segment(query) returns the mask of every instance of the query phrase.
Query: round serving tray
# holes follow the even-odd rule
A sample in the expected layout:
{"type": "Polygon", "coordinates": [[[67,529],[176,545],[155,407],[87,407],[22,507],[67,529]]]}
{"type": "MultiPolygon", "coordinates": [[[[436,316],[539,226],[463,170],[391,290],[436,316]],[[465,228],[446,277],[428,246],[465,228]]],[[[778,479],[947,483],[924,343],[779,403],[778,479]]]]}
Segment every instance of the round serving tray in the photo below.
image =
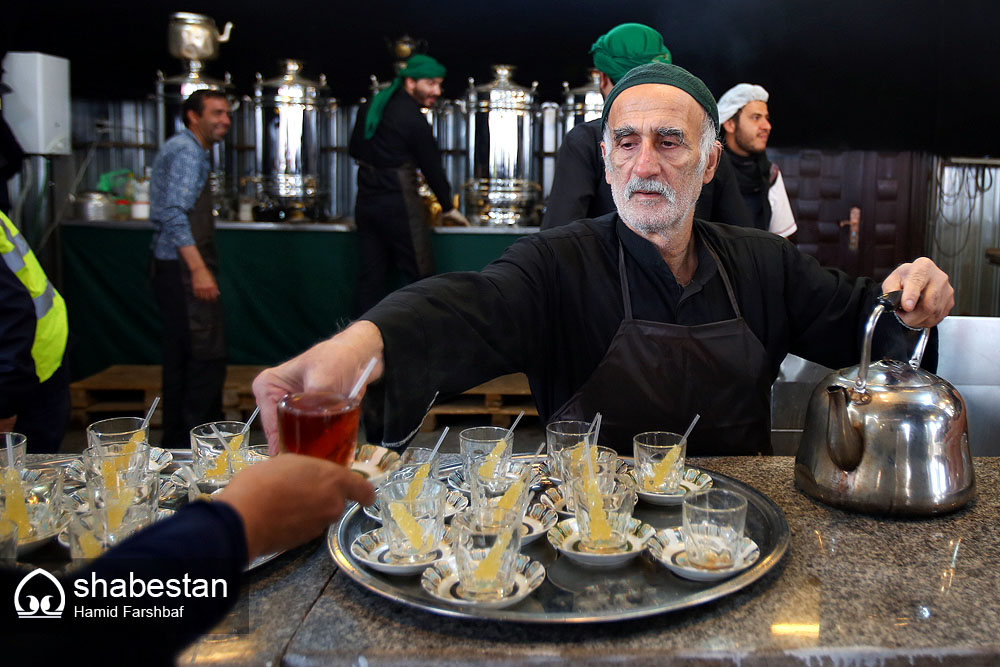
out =
{"type": "MultiPolygon", "coordinates": [[[[370,570],[351,555],[350,545],[357,536],[378,526],[355,504],[349,508],[339,522],[330,527],[327,537],[328,550],[338,567],[349,577],[369,590],[391,600],[437,614],[455,617],[529,623],[587,623],[616,621],[644,617],[696,606],[739,591],[762,577],[778,563],[787,550],[790,539],[788,524],[782,511],[773,501],[752,487],[729,477],[706,470],[713,477],[715,487],[738,491],[748,498],[746,533],[760,546],[760,558],[753,566],[729,579],[712,582],[697,582],[679,578],[646,554],[622,567],[609,570],[588,569],[560,556],[544,539],[522,548],[522,552],[546,567],[546,579],[528,598],[512,607],[501,609],[485,609],[453,606],[433,598],[422,589],[419,577],[392,577],[370,570]]],[[[658,529],[681,525],[681,507],[653,507],[638,503],[634,516],[658,529]]]]}

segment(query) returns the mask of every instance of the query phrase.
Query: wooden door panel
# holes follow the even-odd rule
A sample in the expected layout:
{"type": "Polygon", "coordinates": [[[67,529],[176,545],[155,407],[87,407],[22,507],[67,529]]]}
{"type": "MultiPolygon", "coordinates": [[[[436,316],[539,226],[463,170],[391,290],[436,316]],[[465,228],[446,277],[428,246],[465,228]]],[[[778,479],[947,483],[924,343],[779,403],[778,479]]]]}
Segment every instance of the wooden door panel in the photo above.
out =
{"type": "Polygon", "coordinates": [[[929,163],[923,156],[907,153],[864,151],[825,151],[806,149],[777,149],[768,151],[770,157],[781,169],[798,227],[794,240],[800,249],[813,256],[825,266],[837,267],[852,275],[870,275],[880,280],[901,262],[909,260],[922,250],[926,189],[922,185],[923,171],[929,163]],[[861,220],[857,250],[849,248],[850,229],[840,221],[848,221],[852,206],[861,207],[861,220]]]}

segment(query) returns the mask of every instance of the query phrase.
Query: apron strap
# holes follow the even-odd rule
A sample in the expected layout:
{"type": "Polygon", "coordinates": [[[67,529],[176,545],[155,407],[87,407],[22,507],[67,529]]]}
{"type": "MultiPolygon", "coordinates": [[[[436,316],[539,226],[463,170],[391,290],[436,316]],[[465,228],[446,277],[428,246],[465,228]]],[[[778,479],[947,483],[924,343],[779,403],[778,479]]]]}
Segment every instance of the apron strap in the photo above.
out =
{"type": "MultiPolygon", "coordinates": [[[[741,318],[741,313],[735,297],[733,288],[726,271],[713,247],[700,234],[698,237],[704,245],[716,264],[721,278],[723,282],[731,305],[734,311],[736,320],[741,318]]],[[[629,290],[624,258],[623,244],[619,238],[618,249],[618,263],[620,283],[624,310],[624,319],[629,320],[633,319],[631,300],[629,290]]]]}
{"type": "Polygon", "coordinates": [[[629,320],[633,319],[631,302],[627,278],[624,261],[623,245],[619,238],[618,251],[618,264],[621,290],[624,309],[624,319],[629,320]]]}

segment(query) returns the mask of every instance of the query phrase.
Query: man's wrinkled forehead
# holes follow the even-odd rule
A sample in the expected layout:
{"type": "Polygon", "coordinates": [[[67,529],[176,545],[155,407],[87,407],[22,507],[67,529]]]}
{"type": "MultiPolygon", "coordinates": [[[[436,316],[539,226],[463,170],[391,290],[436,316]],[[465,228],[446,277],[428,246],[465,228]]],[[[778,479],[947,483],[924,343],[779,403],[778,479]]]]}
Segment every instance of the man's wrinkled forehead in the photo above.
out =
{"type": "Polygon", "coordinates": [[[699,124],[704,115],[700,104],[687,92],[677,87],[663,84],[644,84],[624,90],[615,100],[607,116],[607,127],[615,134],[625,127],[637,129],[636,122],[641,118],[654,118],[660,121],[672,119],[675,126],[680,120],[699,124]]]}

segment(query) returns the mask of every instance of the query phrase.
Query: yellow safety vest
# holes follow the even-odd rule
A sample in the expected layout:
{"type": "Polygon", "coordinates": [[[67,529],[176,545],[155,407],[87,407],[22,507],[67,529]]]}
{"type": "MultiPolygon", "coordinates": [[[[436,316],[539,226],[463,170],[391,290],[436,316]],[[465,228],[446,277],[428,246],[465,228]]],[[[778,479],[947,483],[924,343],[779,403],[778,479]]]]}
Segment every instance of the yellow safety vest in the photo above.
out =
{"type": "Polygon", "coordinates": [[[3,232],[0,236],[0,255],[6,265],[18,278],[28,291],[33,301],[37,323],[31,352],[39,382],[49,379],[61,365],[68,336],[68,322],[65,302],[49,281],[28,243],[7,216],[0,212],[0,226],[3,232]]]}

